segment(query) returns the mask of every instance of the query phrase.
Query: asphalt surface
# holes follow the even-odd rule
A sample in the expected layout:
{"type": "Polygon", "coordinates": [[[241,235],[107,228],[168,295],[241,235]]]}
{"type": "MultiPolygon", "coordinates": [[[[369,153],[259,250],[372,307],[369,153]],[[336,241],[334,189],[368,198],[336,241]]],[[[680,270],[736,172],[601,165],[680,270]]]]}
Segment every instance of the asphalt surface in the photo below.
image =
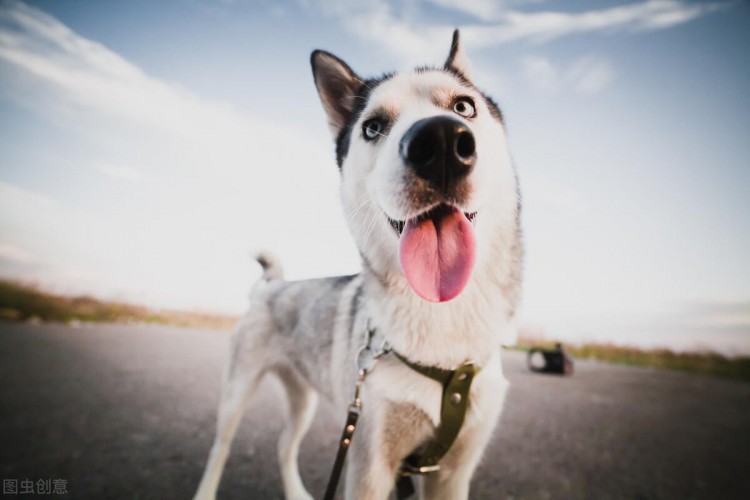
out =
{"type": "MultiPolygon", "coordinates": [[[[225,356],[228,333],[148,326],[102,326],[75,328],[58,325],[19,325],[0,323],[0,479],[12,481],[56,479],[66,479],[67,498],[151,498],[155,499],[190,498],[198,483],[213,437],[221,367],[225,356]]],[[[503,358],[506,375],[512,383],[503,417],[472,485],[472,499],[623,498],[627,499],[750,498],[750,384],[695,375],[578,361],[575,375],[569,378],[528,373],[522,353],[504,352],[503,358]]],[[[278,499],[282,497],[275,448],[285,406],[274,381],[265,381],[241,425],[219,491],[220,498],[278,499]]],[[[301,473],[309,490],[320,498],[333,459],[342,416],[321,408],[301,450],[301,473]]],[[[32,498],[18,494],[0,498],[32,498]]]]}

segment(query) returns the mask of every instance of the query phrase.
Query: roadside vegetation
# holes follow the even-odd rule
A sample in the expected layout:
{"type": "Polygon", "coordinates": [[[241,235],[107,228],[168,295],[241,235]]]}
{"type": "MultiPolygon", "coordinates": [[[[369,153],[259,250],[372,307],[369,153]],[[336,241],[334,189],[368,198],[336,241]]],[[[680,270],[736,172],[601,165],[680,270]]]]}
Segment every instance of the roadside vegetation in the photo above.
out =
{"type": "MultiPolygon", "coordinates": [[[[592,343],[578,346],[564,344],[563,348],[577,359],[589,359],[633,366],[646,366],[658,368],[707,374],[727,378],[750,381],[750,357],[727,357],[719,354],[708,352],[676,352],[666,349],[657,349],[647,350],[633,347],[619,346],[611,344],[602,344],[592,343]]],[[[521,336],[515,348],[526,351],[533,347],[538,347],[549,349],[554,348],[555,342],[540,342],[525,338],[521,336]]]]}
{"type": "Polygon", "coordinates": [[[210,313],[167,310],[155,310],[145,307],[121,302],[100,300],[89,296],[65,296],[48,293],[35,286],[7,280],[0,280],[0,319],[15,321],[78,323],[95,322],[146,323],[209,328],[226,330],[232,328],[238,317],[210,313]]]}
{"type": "MultiPolygon", "coordinates": [[[[104,322],[158,324],[227,330],[233,327],[238,318],[233,316],[201,312],[191,312],[172,310],[156,310],[123,302],[105,301],[88,296],[64,296],[46,292],[35,286],[7,280],[0,280],[0,320],[23,322],[58,322],[72,324],[104,322]]],[[[657,368],[701,373],[728,378],[750,381],[750,357],[729,358],[715,353],[678,353],[666,349],[646,350],[609,344],[586,344],[581,346],[565,345],[565,349],[577,359],[590,359],[634,366],[648,366],[657,368]]],[[[532,347],[552,348],[554,343],[535,340],[521,336],[515,349],[526,351],[532,347]]]]}

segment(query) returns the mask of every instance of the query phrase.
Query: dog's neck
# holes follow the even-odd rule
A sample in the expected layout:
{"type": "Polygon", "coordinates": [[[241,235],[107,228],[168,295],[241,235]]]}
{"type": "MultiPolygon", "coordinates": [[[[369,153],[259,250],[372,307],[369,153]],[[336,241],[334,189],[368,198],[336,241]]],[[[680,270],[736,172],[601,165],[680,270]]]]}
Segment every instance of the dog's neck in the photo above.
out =
{"type": "Polygon", "coordinates": [[[469,360],[483,365],[497,352],[503,339],[515,335],[513,321],[517,300],[520,277],[520,237],[516,231],[513,240],[497,243],[494,248],[490,248],[484,264],[475,268],[472,279],[464,291],[452,301],[441,303],[430,303],[418,297],[401,275],[391,275],[380,273],[363,257],[363,267],[365,307],[374,325],[398,352],[418,363],[452,369],[469,360]]]}

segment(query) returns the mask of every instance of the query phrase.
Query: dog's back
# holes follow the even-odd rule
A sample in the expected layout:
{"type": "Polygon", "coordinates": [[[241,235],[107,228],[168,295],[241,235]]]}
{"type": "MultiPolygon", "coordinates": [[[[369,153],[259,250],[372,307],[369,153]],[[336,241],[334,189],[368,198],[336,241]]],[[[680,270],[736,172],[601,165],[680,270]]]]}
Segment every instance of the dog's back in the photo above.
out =
{"type": "Polygon", "coordinates": [[[295,281],[286,281],[279,279],[267,279],[267,271],[262,281],[255,286],[250,297],[251,306],[236,328],[230,353],[228,371],[261,372],[274,371],[286,366],[297,371],[322,394],[333,399],[331,375],[332,356],[348,354],[352,347],[350,335],[357,312],[352,305],[352,297],[361,292],[362,281],[360,275],[352,275],[295,281]],[[331,353],[334,340],[338,348],[347,352],[331,353]]]}

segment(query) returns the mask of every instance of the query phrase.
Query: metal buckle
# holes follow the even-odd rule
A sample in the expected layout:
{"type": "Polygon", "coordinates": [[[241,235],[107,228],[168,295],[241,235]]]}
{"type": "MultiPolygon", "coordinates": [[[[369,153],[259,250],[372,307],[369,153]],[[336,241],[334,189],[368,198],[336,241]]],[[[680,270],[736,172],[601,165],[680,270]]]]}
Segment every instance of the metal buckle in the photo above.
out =
{"type": "Polygon", "coordinates": [[[408,477],[408,476],[428,474],[430,473],[437,472],[441,469],[439,464],[428,466],[415,467],[407,463],[402,463],[399,473],[400,476],[408,477]]]}

